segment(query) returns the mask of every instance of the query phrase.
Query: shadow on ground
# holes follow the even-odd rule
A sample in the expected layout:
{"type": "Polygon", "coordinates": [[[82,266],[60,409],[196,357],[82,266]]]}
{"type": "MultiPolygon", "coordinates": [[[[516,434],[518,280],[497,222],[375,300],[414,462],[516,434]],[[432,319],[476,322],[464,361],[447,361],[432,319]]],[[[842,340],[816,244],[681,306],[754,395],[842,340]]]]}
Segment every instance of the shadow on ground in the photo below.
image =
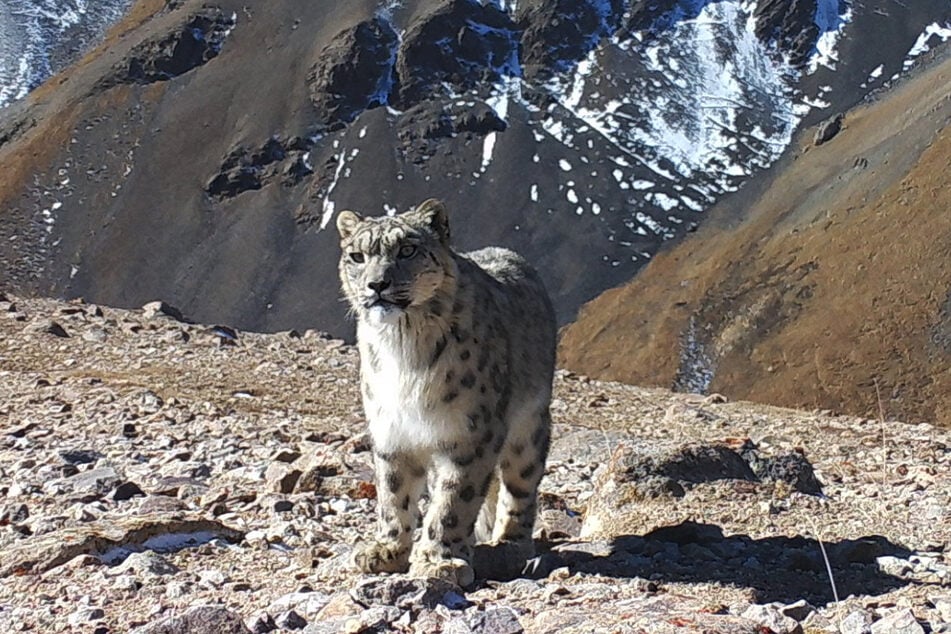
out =
{"type": "MultiPolygon", "coordinates": [[[[714,525],[685,522],[678,525],[661,528],[642,536],[624,535],[608,541],[539,544],[541,550],[548,550],[539,560],[538,573],[566,565],[573,573],[581,572],[620,578],[637,577],[661,582],[714,583],[751,589],[757,603],[779,602],[790,603],[803,598],[815,605],[833,602],[834,597],[821,547],[817,540],[801,536],[754,539],[744,535],[724,536],[721,529],[714,525]]],[[[882,572],[875,558],[888,555],[906,559],[912,552],[880,536],[870,536],[823,544],[840,599],[852,595],[879,595],[915,582],[882,572]]]]}

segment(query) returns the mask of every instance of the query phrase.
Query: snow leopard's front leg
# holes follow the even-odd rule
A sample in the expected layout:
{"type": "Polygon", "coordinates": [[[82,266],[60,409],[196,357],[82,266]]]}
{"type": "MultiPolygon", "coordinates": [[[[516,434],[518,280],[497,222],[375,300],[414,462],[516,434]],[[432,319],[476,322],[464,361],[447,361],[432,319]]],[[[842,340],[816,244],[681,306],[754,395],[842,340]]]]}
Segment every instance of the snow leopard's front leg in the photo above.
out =
{"type": "Polygon", "coordinates": [[[472,562],[475,522],[492,481],[498,454],[490,444],[486,445],[467,444],[434,458],[434,475],[429,508],[425,518],[421,538],[412,552],[410,574],[445,579],[463,587],[471,585],[475,578],[472,562]]]}
{"type": "Polygon", "coordinates": [[[406,572],[409,567],[409,556],[412,545],[413,532],[419,520],[419,498],[425,486],[426,469],[419,459],[411,454],[399,453],[390,454],[376,451],[374,457],[377,485],[377,499],[378,521],[375,539],[355,546],[354,561],[361,570],[368,573],[391,572],[406,572]]]}

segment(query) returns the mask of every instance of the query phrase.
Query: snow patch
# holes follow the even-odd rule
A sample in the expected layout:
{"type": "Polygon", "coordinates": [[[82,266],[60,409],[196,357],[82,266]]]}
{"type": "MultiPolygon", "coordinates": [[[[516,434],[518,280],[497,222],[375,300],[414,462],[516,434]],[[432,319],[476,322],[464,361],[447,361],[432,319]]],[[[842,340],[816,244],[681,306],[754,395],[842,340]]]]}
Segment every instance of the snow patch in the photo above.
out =
{"type": "Polygon", "coordinates": [[[847,7],[843,14],[839,14],[839,0],[818,0],[816,8],[815,21],[820,33],[815,46],[815,53],[810,59],[807,65],[807,73],[812,74],[821,66],[834,71],[838,61],[837,44],[843,33],[846,25],[851,22],[853,16],[851,7],[847,7]]]}
{"type": "Polygon", "coordinates": [[[322,205],[322,214],[320,226],[320,230],[325,229],[334,215],[335,209],[335,204],[331,197],[334,190],[338,184],[346,164],[346,159],[345,152],[341,151],[336,157],[338,162],[333,179],[327,190],[322,205]]]}
{"type": "Polygon", "coordinates": [[[909,51],[903,63],[903,70],[907,70],[914,64],[915,59],[927,52],[936,44],[945,42],[951,39],[951,23],[942,25],[936,22],[927,26],[917,39],[915,43],[909,51]]]}
{"type": "Polygon", "coordinates": [[[483,143],[482,161],[480,170],[483,174],[491,163],[497,138],[497,132],[492,132],[485,136],[483,143]]]}
{"type": "Polygon", "coordinates": [[[219,537],[214,531],[200,531],[192,533],[174,533],[154,536],[148,539],[141,544],[114,547],[99,555],[99,560],[108,565],[114,565],[120,563],[134,552],[140,552],[146,550],[151,550],[158,553],[170,553],[190,547],[195,547],[209,542],[219,537]]]}
{"type": "Polygon", "coordinates": [[[109,26],[124,15],[132,0],[115,0],[93,3],[86,0],[4,0],[0,5],[0,108],[23,97],[58,70],[53,64],[50,52],[60,42],[64,33],[69,32],[91,45],[97,41],[109,26]]]}

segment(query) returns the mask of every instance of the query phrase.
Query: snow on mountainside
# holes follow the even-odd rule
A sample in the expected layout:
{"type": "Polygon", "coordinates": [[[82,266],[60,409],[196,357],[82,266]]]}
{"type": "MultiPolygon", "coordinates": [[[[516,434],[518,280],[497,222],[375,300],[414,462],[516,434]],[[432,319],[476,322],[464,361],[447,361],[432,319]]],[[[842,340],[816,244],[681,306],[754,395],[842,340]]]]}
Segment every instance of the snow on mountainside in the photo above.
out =
{"type": "Polygon", "coordinates": [[[946,37],[951,11],[945,0],[851,2],[846,0],[493,0],[361,0],[282,5],[262,1],[182,2],[167,5],[70,76],[58,99],[34,104],[28,99],[0,114],[0,165],[16,167],[0,181],[0,202],[11,210],[0,222],[0,261],[7,264],[0,285],[130,306],[162,296],[196,318],[267,331],[312,326],[346,336],[350,328],[336,297],[334,214],[345,207],[371,214],[396,213],[432,195],[447,200],[458,249],[500,244],[522,252],[541,269],[562,323],[572,320],[580,304],[634,276],[665,244],[692,231],[712,204],[776,161],[797,129],[844,111],[909,68],[908,61],[946,37]],[[39,131],[58,126],[41,144],[39,131]]]}
{"type": "Polygon", "coordinates": [[[0,5],[0,107],[19,99],[74,59],[100,37],[106,28],[123,16],[132,0],[5,0],[0,5]]]}
{"type": "MultiPolygon", "coordinates": [[[[527,123],[537,144],[547,144],[559,169],[557,183],[527,183],[521,196],[528,192],[539,213],[552,215],[561,207],[578,216],[608,214],[607,239],[624,247],[631,262],[650,258],[658,242],[683,234],[696,223],[695,216],[726,192],[736,190],[748,176],[772,163],[782,153],[801,118],[813,108],[827,106],[817,95],[805,95],[796,88],[800,75],[834,63],[836,42],[852,12],[847,4],[836,0],[819,0],[810,24],[816,35],[803,64],[795,65],[789,57],[803,54],[786,52],[768,31],[764,42],[756,2],[683,0],[651,17],[601,1],[566,3],[581,26],[576,49],[567,46],[565,36],[547,39],[548,50],[539,55],[549,66],[541,72],[527,72],[519,58],[518,24],[524,24],[529,11],[512,2],[485,3],[484,23],[468,18],[460,22],[469,36],[490,51],[480,71],[495,79],[491,87],[474,83],[432,85],[456,108],[491,107],[498,127],[484,134],[479,168],[463,178],[480,179],[491,166],[500,135],[510,123],[510,113],[521,110],[518,120],[527,123]]],[[[392,123],[404,113],[408,92],[391,81],[404,31],[398,24],[402,5],[391,1],[377,18],[381,38],[392,53],[379,70],[383,89],[358,102],[364,107],[389,104],[392,123]]],[[[333,199],[342,179],[362,177],[344,165],[360,151],[339,152],[333,178],[324,195],[320,227],[325,229],[336,205],[333,199]]],[[[465,49],[442,40],[434,52],[465,72],[478,64],[465,49]]],[[[602,257],[615,267],[621,264],[616,255],[602,257]]],[[[348,122],[360,115],[359,108],[340,120],[348,122]]],[[[397,209],[390,201],[382,201],[389,214],[397,209]]],[[[431,158],[424,153],[416,159],[421,163],[431,158]]]]}

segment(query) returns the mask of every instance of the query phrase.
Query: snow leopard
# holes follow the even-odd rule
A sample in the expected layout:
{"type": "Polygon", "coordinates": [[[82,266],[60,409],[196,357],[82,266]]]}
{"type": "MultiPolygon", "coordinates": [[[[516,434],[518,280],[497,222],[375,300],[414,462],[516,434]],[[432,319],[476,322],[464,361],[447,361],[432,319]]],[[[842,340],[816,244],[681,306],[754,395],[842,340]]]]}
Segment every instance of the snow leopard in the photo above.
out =
{"type": "Polygon", "coordinates": [[[538,487],[544,473],[551,432],[550,404],[555,361],[556,321],[553,305],[537,272],[517,253],[497,246],[460,254],[451,249],[448,213],[443,202],[430,198],[407,212],[392,216],[364,217],[353,211],[340,211],[336,222],[341,246],[339,270],[343,291],[356,321],[363,405],[368,423],[376,475],[378,517],[375,537],[355,546],[354,562],[364,573],[407,572],[412,576],[437,577],[466,588],[485,570],[522,564],[533,555],[533,529],[536,517],[538,487]],[[420,501],[428,489],[426,516],[421,516],[420,501]],[[495,561],[474,562],[474,553],[495,561]]]}

